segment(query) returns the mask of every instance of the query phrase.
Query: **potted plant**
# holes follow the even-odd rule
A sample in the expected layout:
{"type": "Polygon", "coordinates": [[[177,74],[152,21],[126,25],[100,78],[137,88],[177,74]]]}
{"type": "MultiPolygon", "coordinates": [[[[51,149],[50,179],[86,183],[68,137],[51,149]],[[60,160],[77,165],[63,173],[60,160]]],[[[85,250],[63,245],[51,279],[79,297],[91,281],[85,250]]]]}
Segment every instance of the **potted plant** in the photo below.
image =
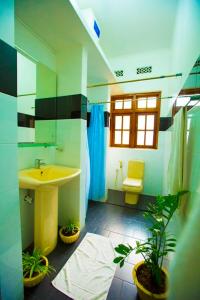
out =
{"type": "Polygon", "coordinates": [[[65,243],[70,244],[75,242],[78,238],[80,234],[80,230],[78,226],[73,223],[71,223],[67,224],[68,225],[62,227],[61,229],[60,227],[59,233],[61,240],[65,243]]]}
{"type": "Polygon", "coordinates": [[[43,256],[39,250],[35,249],[34,249],[32,254],[23,252],[22,255],[23,276],[24,286],[27,287],[33,287],[40,283],[44,278],[45,276],[49,274],[53,271],[56,271],[53,267],[49,265],[48,260],[45,256],[43,256]]]}
{"type": "Polygon", "coordinates": [[[116,252],[121,255],[114,259],[114,263],[118,263],[122,268],[125,260],[133,250],[137,254],[139,253],[143,256],[144,260],[135,265],[132,272],[134,282],[137,287],[138,293],[142,300],[163,299],[161,300],[167,299],[167,290],[168,276],[167,272],[163,267],[163,259],[169,252],[173,252],[176,245],[176,240],[174,236],[167,233],[166,229],[174,213],[179,205],[180,196],[186,192],[185,191],[175,194],[177,195],[158,196],[154,204],[148,204],[147,210],[143,215],[150,220],[152,224],[149,229],[151,235],[146,242],[141,242],[137,241],[134,248],[129,245],[119,244],[115,249],[116,252]]]}

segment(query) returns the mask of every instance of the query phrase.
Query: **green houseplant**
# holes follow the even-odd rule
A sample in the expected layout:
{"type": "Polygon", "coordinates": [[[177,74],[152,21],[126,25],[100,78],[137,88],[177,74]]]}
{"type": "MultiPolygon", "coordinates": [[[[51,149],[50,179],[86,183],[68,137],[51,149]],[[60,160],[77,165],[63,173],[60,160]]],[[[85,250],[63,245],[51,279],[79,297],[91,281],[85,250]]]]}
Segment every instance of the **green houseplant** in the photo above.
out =
{"type": "Polygon", "coordinates": [[[28,287],[32,287],[40,283],[46,275],[50,274],[53,270],[54,272],[56,270],[48,263],[48,259],[44,256],[42,254],[39,250],[35,249],[34,249],[32,253],[32,254],[23,252],[22,255],[23,276],[24,278],[24,286],[28,287]]]}
{"type": "Polygon", "coordinates": [[[78,238],[80,234],[80,230],[78,226],[76,224],[72,223],[68,223],[67,225],[62,227],[59,231],[59,233],[61,240],[65,243],[70,244],[76,241],[78,238]]]}
{"type": "Polygon", "coordinates": [[[158,196],[154,204],[148,204],[147,210],[144,214],[144,217],[149,219],[152,222],[149,228],[150,236],[145,242],[136,241],[136,248],[129,245],[120,244],[114,249],[119,255],[114,259],[114,263],[118,263],[122,268],[125,260],[132,251],[143,256],[144,260],[134,266],[133,273],[133,278],[137,287],[139,295],[142,300],[159,299],[167,299],[167,273],[163,266],[163,259],[170,252],[175,252],[176,240],[174,236],[167,233],[167,227],[174,213],[179,205],[180,196],[186,192],[184,191],[176,193],[176,195],[158,196]]]}

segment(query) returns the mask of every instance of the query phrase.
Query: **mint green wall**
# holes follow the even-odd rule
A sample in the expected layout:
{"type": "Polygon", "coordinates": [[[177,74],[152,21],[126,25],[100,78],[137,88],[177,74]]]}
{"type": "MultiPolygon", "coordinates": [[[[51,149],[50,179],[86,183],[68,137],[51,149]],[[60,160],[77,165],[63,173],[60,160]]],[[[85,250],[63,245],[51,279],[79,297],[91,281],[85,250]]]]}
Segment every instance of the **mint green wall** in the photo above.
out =
{"type": "Polygon", "coordinates": [[[13,18],[14,10],[14,0],[10,0],[4,1],[5,0],[0,0],[0,38],[10,45],[13,46],[14,46],[14,16],[13,18]]]}
{"type": "Polygon", "coordinates": [[[57,120],[57,141],[58,147],[62,149],[62,151],[56,151],[56,155],[55,160],[56,164],[65,165],[70,167],[79,168],[81,169],[81,175],[72,181],[66,184],[60,188],[59,193],[59,224],[63,225],[70,220],[79,223],[83,227],[85,220],[85,173],[84,169],[85,155],[84,151],[86,149],[84,144],[86,137],[86,120],[75,119],[73,120],[57,120]]]}
{"type": "Polygon", "coordinates": [[[37,63],[36,81],[37,93],[37,98],[42,98],[55,97],[56,95],[56,72],[52,70],[43,64],[39,63],[37,63]]]}
{"type": "MultiPolygon", "coordinates": [[[[73,181],[68,183],[59,190],[59,224],[61,225],[66,223],[67,221],[72,220],[79,223],[82,229],[85,223],[85,214],[86,216],[85,207],[86,196],[85,189],[85,165],[84,165],[86,158],[86,137],[87,133],[86,120],[76,119],[67,120],[57,120],[56,142],[59,148],[62,148],[62,151],[56,151],[56,158],[55,162],[58,164],[80,168],[81,172],[80,176],[73,181]]],[[[86,96],[87,90],[87,52],[81,45],[75,45],[64,49],[60,52],[57,53],[56,62],[57,60],[57,95],[59,96],[75,94],[82,94],[86,96]]]]}
{"type": "MultiPolygon", "coordinates": [[[[20,217],[19,198],[17,172],[17,103],[16,98],[2,93],[0,93],[0,109],[1,113],[0,122],[0,166],[1,170],[0,191],[0,298],[4,300],[23,300],[23,292],[21,244],[21,230],[20,217]]],[[[14,45],[14,0],[8,0],[6,1],[0,0],[0,38],[12,46],[14,45]]]]}
{"type": "Polygon", "coordinates": [[[144,160],[145,164],[144,181],[144,188],[142,193],[148,195],[152,195],[154,196],[163,193],[163,175],[165,167],[165,161],[169,162],[168,161],[168,157],[164,155],[165,151],[169,151],[168,147],[170,139],[170,135],[165,132],[159,132],[158,149],[154,150],[148,149],[133,149],[109,147],[108,150],[107,162],[108,176],[108,188],[111,189],[122,190],[122,184],[123,180],[127,175],[128,161],[136,159],[144,160]],[[117,183],[115,186],[116,176],[116,170],[119,169],[119,162],[121,159],[123,166],[122,170],[122,174],[119,172],[117,183]]]}
{"type": "Polygon", "coordinates": [[[54,143],[55,145],[56,139],[56,132],[57,120],[36,120],[35,123],[35,142],[38,143],[54,143]]]}
{"type": "Polygon", "coordinates": [[[180,0],[178,7],[176,21],[173,39],[172,47],[171,68],[170,72],[172,73],[182,72],[183,76],[179,80],[175,80],[169,81],[169,85],[168,89],[170,95],[178,94],[182,87],[187,77],[199,55],[200,47],[200,38],[199,40],[200,32],[200,0],[180,0]]]}
{"type": "Polygon", "coordinates": [[[58,96],[77,94],[81,93],[86,96],[87,92],[87,53],[85,49],[80,45],[76,45],[74,46],[70,46],[57,53],[56,59],[57,61],[57,73],[58,77],[57,86],[58,96]]]}

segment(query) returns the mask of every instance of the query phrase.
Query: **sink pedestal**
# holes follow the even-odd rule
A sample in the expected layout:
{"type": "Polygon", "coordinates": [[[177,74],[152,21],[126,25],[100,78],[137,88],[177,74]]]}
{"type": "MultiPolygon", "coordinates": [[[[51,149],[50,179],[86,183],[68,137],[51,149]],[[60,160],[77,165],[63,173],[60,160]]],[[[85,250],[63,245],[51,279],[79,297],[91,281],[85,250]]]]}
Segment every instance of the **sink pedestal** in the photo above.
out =
{"type": "Polygon", "coordinates": [[[53,251],[56,246],[57,242],[58,228],[58,186],[48,185],[40,187],[35,190],[35,197],[34,220],[34,247],[41,250],[44,255],[48,255],[52,251],[53,251]]]}

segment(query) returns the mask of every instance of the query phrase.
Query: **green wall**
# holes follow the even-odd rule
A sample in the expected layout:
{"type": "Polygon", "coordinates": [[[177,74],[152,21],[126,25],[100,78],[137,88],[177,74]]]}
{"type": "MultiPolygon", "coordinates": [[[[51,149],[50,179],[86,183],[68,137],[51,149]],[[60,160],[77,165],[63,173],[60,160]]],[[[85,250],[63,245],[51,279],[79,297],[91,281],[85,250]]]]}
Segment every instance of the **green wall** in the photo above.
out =
{"type": "MultiPolygon", "coordinates": [[[[15,97],[0,92],[0,109],[1,113],[0,120],[0,167],[1,171],[0,190],[0,298],[4,300],[23,300],[23,287],[21,245],[21,232],[20,215],[19,196],[17,172],[17,101],[15,97]]],[[[14,0],[0,0],[0,39],[1,39],[12,47],[14,46],[14,0]]]]}

